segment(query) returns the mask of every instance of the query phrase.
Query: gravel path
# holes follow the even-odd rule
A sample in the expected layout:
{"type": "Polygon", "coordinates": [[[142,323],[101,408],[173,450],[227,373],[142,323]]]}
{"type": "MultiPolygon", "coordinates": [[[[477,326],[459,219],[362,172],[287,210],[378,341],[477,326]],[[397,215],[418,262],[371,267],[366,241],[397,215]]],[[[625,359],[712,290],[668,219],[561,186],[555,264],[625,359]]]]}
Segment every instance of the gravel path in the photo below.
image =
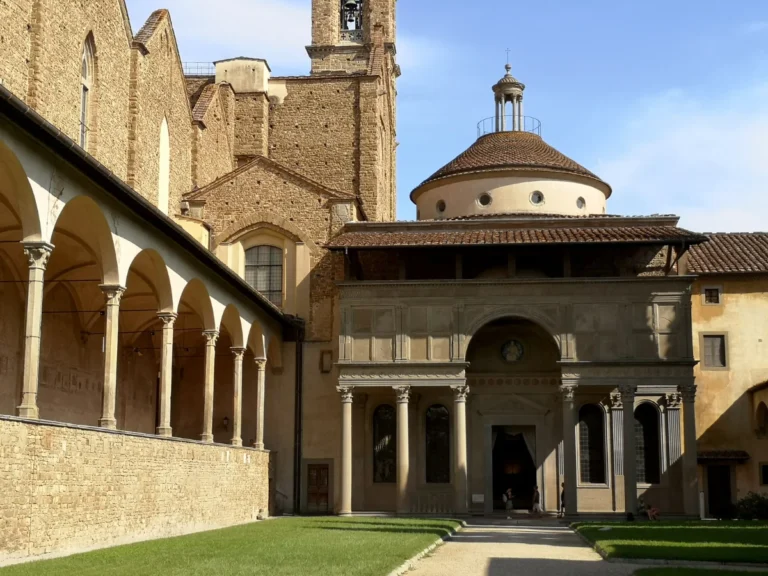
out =
{"type": "Polygon", "coordinates": [[[468,526],[435,551],[433,555],[420,561],[407,576],[514,576],[518,575],[533,576],[630,576],[639,566],[605,563],[597,553],[587,546],[569,529],[553,521],[512,520],[508,521],[481,519],[469,521],[468,526]]]}

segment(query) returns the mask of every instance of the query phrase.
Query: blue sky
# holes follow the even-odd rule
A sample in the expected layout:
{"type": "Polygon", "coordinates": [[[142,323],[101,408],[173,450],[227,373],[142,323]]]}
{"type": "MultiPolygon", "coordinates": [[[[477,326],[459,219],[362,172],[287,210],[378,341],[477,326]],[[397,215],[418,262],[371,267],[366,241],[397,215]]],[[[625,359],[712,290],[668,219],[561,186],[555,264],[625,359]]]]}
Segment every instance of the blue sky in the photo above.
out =
{"type": "MultiPolygon", "coordinates": [[[[541,120],[544,140],[607,180],[614,188],[608,212],[623,214],[675,213],[682,216],[681,225],[701,231],[768,230],[768,1],[679,0],[672,1],[560,0],[467,2],[456,0],[399,0],[398,4],[398,59],[404,71],[398,85],[398,211],[400,219],[414,219],[416,210],[407,198],[412,188],[475,141],[477,121],[494,113],[491,87],[502,75],[508,47],[514,75],[527,85],[525,113],[541,120]]],[[[275,75],[308,73],[309,62],[303,47],[310,42],[310,0],[165,0],[164,6],[170,9],[184,61],[208,61],[240,55],[268,58],[275,75]]],[[[127,0],[134,29],[139,28],[159,0],[127,0]]]]}

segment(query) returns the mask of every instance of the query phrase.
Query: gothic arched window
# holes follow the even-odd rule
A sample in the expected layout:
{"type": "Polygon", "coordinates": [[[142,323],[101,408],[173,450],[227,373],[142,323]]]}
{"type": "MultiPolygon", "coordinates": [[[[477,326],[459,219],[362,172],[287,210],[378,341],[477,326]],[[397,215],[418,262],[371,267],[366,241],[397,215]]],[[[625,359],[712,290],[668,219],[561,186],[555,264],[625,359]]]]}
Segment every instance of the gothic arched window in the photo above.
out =
{"type": "Polygon", "coordinates": [[[435,405],[428,408],[426,412],[426,483],[450,483],[450,421],[448,409],[441,405],[435,405]]]}
{"type": "Polygon", "coordinates": [[[395,409],[389,405],[379,405],[373,413],[373,467],[375,483],[396,483],[396,416],[395,409]]]}
{"type": "Polygon", "coordinates": [[[92,37],[90,35],[85,41],[82,55],[81,66],[81,101],[80,122],[79,143],[82,148],[87,150],[92,117],[91,104],[93,87],[94,65],[94,46],[92,37]]]}
{"type": "Polygon", "coordinates": [[[245,251],[245,281],[280,308],[283,303],[283,249],[267,245],[253,247],[245,251]]]}
{"type": "Polygon", "coordinates": [[[758,407],[757,414],[757,431],[760,436],[765,437],[768,433],[768,406],[765,402],[761,402],[758,407]]]}
{"type": "Polygon", "coordinates": [[[579,425],[580,478],[582,483],[606,484],[604,411],[598,406],[593,404],[588,404],[581,407],[579,411],[579,425]]]}
{"type": "Polygon", "coordinates": [[[658,410],[651,404],[646,402],[639,405],[634,411],[635,425],[636,453],[636,464],[637,482],[645,484],[660,484],[660,446],[659,415],[658,410]]]}

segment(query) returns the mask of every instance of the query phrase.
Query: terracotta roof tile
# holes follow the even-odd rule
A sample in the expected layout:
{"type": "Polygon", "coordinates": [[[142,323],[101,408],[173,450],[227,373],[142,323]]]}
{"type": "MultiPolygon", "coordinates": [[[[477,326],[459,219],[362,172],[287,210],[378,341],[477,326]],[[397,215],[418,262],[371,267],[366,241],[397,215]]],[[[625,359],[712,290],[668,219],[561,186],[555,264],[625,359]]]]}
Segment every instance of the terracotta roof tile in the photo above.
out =
{"type": "Polygon", "coordinates": [[[211,103],[213,102],[218,90],[218,86],[214,84],[206,84],[193,107],[193,121],[198,122],[204,122],[205,116],[211,103]]]}
{"type": "Polygon", "coordinates": [[[715,233],[706,235],[710,241],[690,248],[688,265],[691,273],[700,274],[760,273],[768,272],[768,233],[715,233]]]}
{"type": "Polygon", "coordinates": [[[586,227],[474,229],[438,230],[421,229],[389,231],[352,231],[344,232],[326,245],[330,249],[353,248],[439,246],[474,245],[558,244],[585,243],[636,243],[701,242],[704,237],[680,228],[669,226],[638,226],[634,227],[586,227]]]}
{"type": "Polygon", "coordinates": [[[161,20],[169,15],[168,9],[158,9],[152,13],[141,29],[134,38],[134,41],[140,44],[145,45],[151,38],[159,26],[161,20]]]}
{"type": "Polygon", "coordinates": [[[574,174],[593,179],[607,185],[594,174],[547,144],[536,134],[518,131],[508,131],[489,134],[481,137],[468,149],[436,172],[416,188],[414,192],[429,182],[448,177],[463,174],[507,170],[540,169],[574,174]]]}
{"type": "Polygon", "coordinates": [[[190,106],[194,109],[197,103],[206,87],[214,84],[216,79],[212,76],[185,76],[187,93],[190,101],[190,106]]]}

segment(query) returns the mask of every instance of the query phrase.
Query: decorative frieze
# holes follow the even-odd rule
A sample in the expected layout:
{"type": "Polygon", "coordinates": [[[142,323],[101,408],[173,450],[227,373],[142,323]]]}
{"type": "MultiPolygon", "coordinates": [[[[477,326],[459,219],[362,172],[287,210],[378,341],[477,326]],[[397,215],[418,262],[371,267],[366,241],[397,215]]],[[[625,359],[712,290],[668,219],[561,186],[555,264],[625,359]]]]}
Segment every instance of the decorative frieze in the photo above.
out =
{"type": "Polygon", "coordinates": [[[448,386],[466,384],[466,364],[448,363],[450,364],[423,364],[419,365],[403,364],[339,365],[339,386],[404,386],[408,385],[423,386],[448,386]]]}

